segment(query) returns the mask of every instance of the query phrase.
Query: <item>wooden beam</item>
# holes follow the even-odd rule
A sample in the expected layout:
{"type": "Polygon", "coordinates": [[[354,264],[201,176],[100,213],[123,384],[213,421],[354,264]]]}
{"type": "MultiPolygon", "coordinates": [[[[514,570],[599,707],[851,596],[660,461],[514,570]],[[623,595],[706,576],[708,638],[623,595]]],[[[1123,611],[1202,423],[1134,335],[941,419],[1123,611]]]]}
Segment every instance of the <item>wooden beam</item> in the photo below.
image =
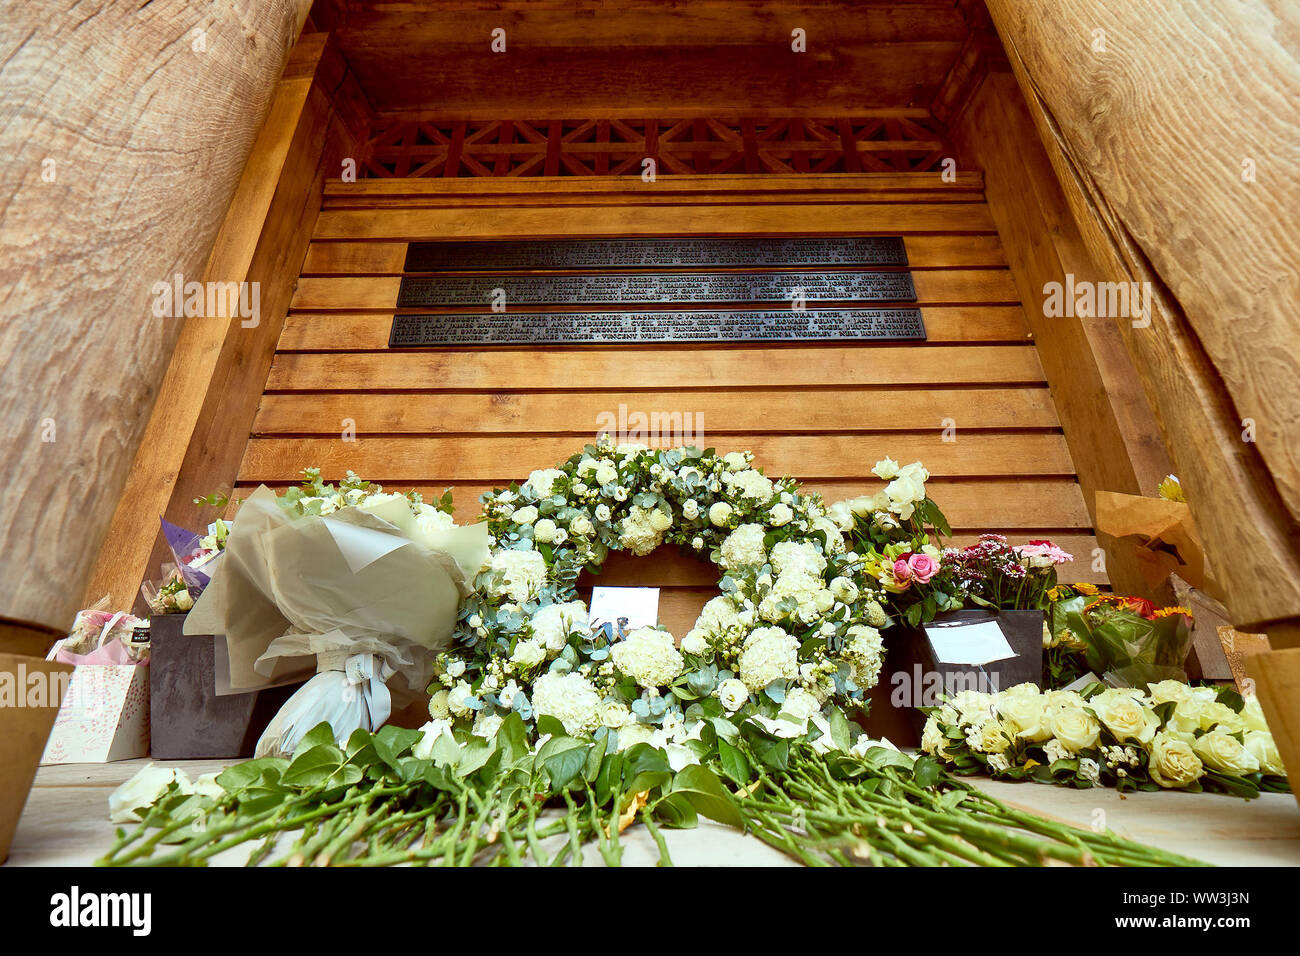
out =
{"type": "Polygon", "coordinates": [[[1300,233],[1294,221],[1300,195],[1295,134],[1300,93],[1300,68],[1291,39],[1300,28],[1300,11],[1293,5],[1256,0],[1230,5],[1048,0],[1031,8],[1009,0],[989,0],[989,7],[1039,132],[1094,259],[1111,281],[1147,283],[1153,297],[1149,328],[1119,323],[1185,489],[1235,625],[1255,631],[1300,614],[1300,451],[1295,432],[1300,413],[1300,321],[1294,309],[1300,294],[1300,233]],[[1242,180],[1252,167],[1258,181],[1242,180]]]}
{"type": "Polygon", "coordinates": [[[301,37],[277,86],[269,118],[259,134],[205,270],[205,280],[257,284],[261,308],[257,323],[246,327],[242,320],[201,317],[186,320],[172,361],[86,592],[89,597],[110,593],[115,606],[131,606],[143,578],[157,575],[163,553],[156,523],[159,514],[190,528],[205,524],[213,517],[194,505],[193,498],[232,487],[296,278],[319,210],[324,179],[339,170],[353,143],[353,134],[334,111],[334,94],[343,84],[345,69],[327,34],[315,33],[301,37]]]}
{"type": "Polygon", "coordinates": [[[0,261],[0,350],[5,366],[0,392],[0,445],[6,449],[6,480],[12,506],[0,510],[0,619],[65,633],[84,598],[82,594],[182,327],[178,320],[153,314],[156,283],[198,279],[259,127],[273,106],[273,90],[310,5],[304,0],[244,0],[218,5],[194,2],[105,5],[90,12],[77,4],[14,4],[0,17],[0,59],[5,98],[0,150],[10,173],[0,188],[5,254],[0,261]]]}
{"type": "MultiPolygon", "coordinates": [[[[1081,284],[1105,279],[1088,254],[1013,76],[1009,72],[989,73],[951,133],[965,163],[977,164],[985,174],[985,194],[1011,267],[1011,271],[1061,419],[1090,514],[1098,490],[1150,495],[1172,467],[1130,358],[1112,319],[1047,316],[1044,309],[1044,287],[1051,282],[1065,284],[1067,273],[1081,284]]],[[[1172,604],[1173,592],[1155,591],[1147,585],[1132,550],[1103,537],[1111,583],[1119,590],[1172,604]]]]}

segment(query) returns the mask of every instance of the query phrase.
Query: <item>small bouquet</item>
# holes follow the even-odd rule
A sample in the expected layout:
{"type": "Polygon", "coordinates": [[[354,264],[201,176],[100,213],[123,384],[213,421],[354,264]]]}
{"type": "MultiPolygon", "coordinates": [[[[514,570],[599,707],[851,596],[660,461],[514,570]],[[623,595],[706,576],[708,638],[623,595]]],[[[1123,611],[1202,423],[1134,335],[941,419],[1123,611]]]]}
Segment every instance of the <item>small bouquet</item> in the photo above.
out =
{"type": "Polygon", "coordinates": [[[1077,661],[1082,656],[1088,669],[1114,683],[1132,687],[1167,679],[1186,682],[1187,676],[1183,666],[1191,645],[1192,613],[1185,607],[1156,608],[1146,599],[1129,596],[1099,595],[1089,584],[1057,587],[1049,593],[1048,640],[1048,667],[1054,685],[1084,672],[1077,661]]]}
{"type": "Polygon", "coordinates": [[[188,612],[193,605],[194,599],[190,592],[180,569],[170,564],[164,564],[163,569],[164,577],[161,585],[156,585],[151,581],[146,581],[141,584],[141,594],[153,614],[158,615],[188,612]]]}
{"type": "Polygon", "coordinates": [[[65,663],[93,665],[98,664],[132,664],[148,659],[149,645],[147,636],[148,622],[123,611],[109,611],[109,598],[106,594],[92,607],[78,612],[68,636],[56,642],[47,655],[47,660],[57,660],[65,663]],[[141,639],[137,639],[136,630],[141,631],[141,639]]]}
{"type": "Polygon", "coordinates": [[[1173,789],[1220,792],[1251,798],[1262,792],[1284,792],[1289,789],[1282,761],[1256,698],[1243,698],[1230,688],[1192,687],[1177,680],[1165,680],[1140,689],[1115,689],[1093,684],[1078,693],[1067,690],[1040,691],[1033,684],[1021,684],[996,694],[963,691],[937,707],[925,708],[928,717],[922,737],[922,750],[949,765],[959,775],[986,773],[996,779],[1025,780],[1081,788],[1112,785],[1121,791],[1173,789]]]}
{"type": "Polygon", "coordinates": [[[949,523],[935,502],[929,498],[925,486],[930,474],[919,461],[903,466],[888,458],[877,463],[871,471],[889,484],[877,494],[834,503],[829,510],[830,517],[851,539],[855,549],[862,557],[866,573],[878,583],[887,596],[887,611],[894,617],[913,626],[932,620],[938,613],[961,607],[960,596],[954,593],[940,574],[943,560],[940,545],[943,536],[952,534],[949,523]]]}
{"type": "Polygon", "coordinates": [[[948,549],[943,553],[944,574],[950,588],[980,607],[1007,610],[1044,610],[1049,606],[1048,593],[1057,583],[1056,567],[1072,560],[1072,556],[1047,540],[1032,540],[1026,545],[1009,546],[1005,536],[997,534],[982,534],[977,544],[961,549],[948,549]]]}

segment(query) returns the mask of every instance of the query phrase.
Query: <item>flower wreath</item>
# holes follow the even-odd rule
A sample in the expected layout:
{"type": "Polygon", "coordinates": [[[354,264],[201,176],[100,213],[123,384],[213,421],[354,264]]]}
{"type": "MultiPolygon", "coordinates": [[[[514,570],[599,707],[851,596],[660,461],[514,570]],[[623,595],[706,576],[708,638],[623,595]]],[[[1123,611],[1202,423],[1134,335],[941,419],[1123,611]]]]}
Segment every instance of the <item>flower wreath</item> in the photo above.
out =
{"type": "Polygon", "coordinates": [[[437,658],[429,708],[436,729],[463,728],[489,738],[509,714],[518,713],[535,732],[617,737],[612,743],[621,750],[635,743],[681,744],[708,718],[753,715],[772,720],[785,717],[802,727],[810,720],[829,734],[830,722],[841,720],[836,704],[853,709],[878,679],[884,657],[880,629],[890,624],[873,581],[816,494],[805,494],[790,477],[774,481],[752,466],[751,452],[716,453],[691,447],[659,450],[602,439],[555,467],[533,471],[524,484],[483,494],[484,518],[489,523],[491,554],[475,581],[476,591],[462,603],[453,648],[437,658]],[[639,628],[625,635],[588,627],[587,608],[577,595],[576,582],[584,568],[597,573],[611,550],[646,555],[668,542],[720,568],[719,595],[710,600],[680,644],[663,628],[639,628]]]}

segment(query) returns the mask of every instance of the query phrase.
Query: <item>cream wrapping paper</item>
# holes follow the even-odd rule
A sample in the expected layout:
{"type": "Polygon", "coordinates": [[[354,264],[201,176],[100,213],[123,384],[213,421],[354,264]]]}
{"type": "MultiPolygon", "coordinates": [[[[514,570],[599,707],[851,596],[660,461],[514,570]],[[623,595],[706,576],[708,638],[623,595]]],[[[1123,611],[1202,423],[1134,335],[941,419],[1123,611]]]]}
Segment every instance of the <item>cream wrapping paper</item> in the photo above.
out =
{"type": "Polygon", "coordinates": [[[321,720],[329,720],[341,741],[360,725],[373,731],[388,715],[387,678],[400,674],[410,688],[420,688],[427,680],[431,656],[450,642],[459,603],[488,554],[487,527],[483,523],[432,531],[422,530],[404,499],[388,498],[339,510],[327,516],[299,516],[281,507],[273,491],[262,486],[241,504],[226,546],[222,565],[189,614],[183,633],[224,635],[227,660],[219,662],[217,695],[240,693],[314,677],[288,701],[258,745],[259,754],[291,751],[296,739],[321,720]],[[333,726],[336,719],[352,726],[333,726]]]}

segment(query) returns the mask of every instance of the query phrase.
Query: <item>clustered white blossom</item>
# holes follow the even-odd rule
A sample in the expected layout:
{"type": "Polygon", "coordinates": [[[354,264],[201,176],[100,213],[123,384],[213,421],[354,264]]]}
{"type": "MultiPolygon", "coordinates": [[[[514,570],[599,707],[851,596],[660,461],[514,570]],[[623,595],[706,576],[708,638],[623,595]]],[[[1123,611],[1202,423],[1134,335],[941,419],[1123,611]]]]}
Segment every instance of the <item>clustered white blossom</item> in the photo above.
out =
{"type": "Polygon", "coordinates": [[[816,495],[805,495],[791,479],[772,480],[753,467],[750,453],[704,454],[692,449],[661,451],[601,440],[556,467],[533,471],[523,484],[482,496],[492,552],[461,609],[456,646],[436,659],[430,717],[479,734],[493,731],[513,712],[530,722],[553,716],[569,734],[614,733],[620,750],[644,739],[685,748],[699,719],[685,719],[689,707],[712,706],[714,714],[767,714],[805,722],[818,718],[828,701],[856,701],[877,681],[884,654],[879,629],[889,624],[878,591],[816,495]],[[721,593],[709,601],[679,645],[667,631],[646,627],[614,635],[588,627],[586,606],[576,595],[576,580],[583,568],[597,569],[612,549],[645,556],[666,543],[712,560],[724,574],[721,593]]]}

